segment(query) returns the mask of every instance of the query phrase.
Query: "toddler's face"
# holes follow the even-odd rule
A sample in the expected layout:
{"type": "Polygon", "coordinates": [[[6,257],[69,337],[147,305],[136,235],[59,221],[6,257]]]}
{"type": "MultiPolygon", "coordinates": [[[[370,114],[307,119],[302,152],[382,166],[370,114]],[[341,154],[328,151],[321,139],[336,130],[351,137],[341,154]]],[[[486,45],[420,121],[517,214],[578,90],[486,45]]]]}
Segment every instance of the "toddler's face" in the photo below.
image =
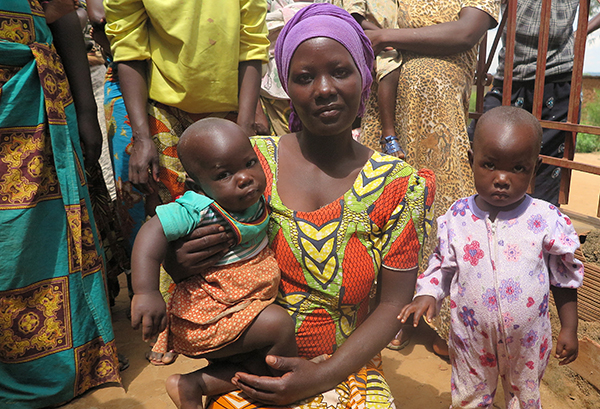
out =
{"type": "Polygon", "coordinates": [[[514,125],[509,127],[489,121],[484,124],[477,130],[479,139],[474,145],[474,150],[469,152],[469,157],[474,175],[475,186],[480,198],[478,205],[482,204],[483,210],[490,211],[507,211],[519,205],[524,197],[537,166],[539,151],[539,144],[530,126],[526,125],[514,125]]]}
{"type": "Polygon", "coordinates": [[[208,152],[204,152],[204,159],[199,163],[194,164],[190,170],[194,173],[196,181],[201,187],[205,194],[213,199],[226,210],[230,212],[242,212],[257,202],[264,192],[266,185],[266,178],[257,156],[247,136],[240,131],[239,137],[228,138],[227,144],[213,144],[208,152]]]}

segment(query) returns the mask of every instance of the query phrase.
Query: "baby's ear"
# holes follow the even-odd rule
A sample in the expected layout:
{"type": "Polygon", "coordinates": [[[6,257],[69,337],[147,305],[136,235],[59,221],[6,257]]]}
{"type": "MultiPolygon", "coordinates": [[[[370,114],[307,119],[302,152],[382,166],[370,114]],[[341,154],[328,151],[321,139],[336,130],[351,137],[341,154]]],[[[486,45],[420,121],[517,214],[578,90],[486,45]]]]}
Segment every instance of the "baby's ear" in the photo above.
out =
{"type": "Polygon", "coordinates": [[[536,162],[535,168],[534,170],[534,174],[537,174],[537,172],[539,169],[542,163],[542,158],[538,155],[536,162]]]}
{"type": "Polygon", "coordinates": [[[474,150],[470,149],[468,151],[468,160],[471,168],[473,168],[473,162],[474,158],[473,151],[474,150]]]}

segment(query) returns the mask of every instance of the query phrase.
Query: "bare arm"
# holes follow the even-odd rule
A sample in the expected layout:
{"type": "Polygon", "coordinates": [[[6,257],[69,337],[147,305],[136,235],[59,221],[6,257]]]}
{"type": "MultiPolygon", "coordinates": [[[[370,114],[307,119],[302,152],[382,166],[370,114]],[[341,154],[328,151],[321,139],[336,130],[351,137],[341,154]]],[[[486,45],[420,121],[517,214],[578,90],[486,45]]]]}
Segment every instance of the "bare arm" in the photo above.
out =
{"type": "Polygon", "coordinates": [[[599,13],[590,20],[589,19],[587,33],[588,35],[592,33],[598,29],[599,27],[600,29],[600,13],[599,13]]]}
{"type": "Polygon", "coordinates": [[[245,130],[248,135],[255,135],[255,118],[260,91],[261,77],[261,61],[257,60],[241,61],[239,64],[239,76],[238,80],[239,88],[238,100],[239,102],[237,123],[245,130]]]}
{"type": "Polygon", "coordinates": [[[416,279],[416,269],[405,272],[398,272],[382,268],[380,275],[382,288],[380,303],[369,317],[357,328],[343,345],[333,354],[331,358],[320,363],[316,363],[299,358],[290,358],[267,356],[267,363],[276,369],[288,372],[281,377],[262,377],[238,372],[232,381],[250,397],[269,404],[281,405],[293,402],[333,388],[362,366],[382,350],[400,329],[402,324],[396,318],[405,304],[410,302],[414,291],[416,279]]]}
{"type": "Polygon", "coordinates": [[[577,290],[569,288],[560,288],[552,286],[551,287],[561,324],[561,329],[558,338],[556,348],[555,357],[561,360],[558,365],[564,365],[572,362],[577,358],[578,352],[578,343],[577,332],[578,324],[577,301],[577,290]]]}
{"type": "Polygon", "coordinates": [[[131,257],[133,297],[131,305],[131,314],[132,326],[135,330],[142,324],[143,337],[146,341],[166,327],[166,311],[165,304],[159,290],[159,280],[160,266],[165,257],[168,242],[165,235],[158,217],[154,216],[150,220],[143,224],[136,238],[131,257]]]}
{"type": "Polygon", "coordinates": [[[494,19],[485,12],[475,8],[468,7],[461,10],[459,20],[420,28],[385,29],[379,30],[369,30],[365,32],[372,42],[374,51],[376,55],[386,47],[392,47],[399,50],[405,50],[428,55],[449,55],[467,51],[477,44],[486,31],[495,25],[494,19]]]}
{"type": "Polygon", "coordinates": [[[62,60],[69,83],[75,106],[80,138],[83,146],[85,161],[87,165],[96,163],[100,157],[102,142],[102,135],[97,116],[97,108],[93,94],[89,65],[87,58],[83,36],[79,20],[75,11],[65,15],[49,25],[53,35],[55,47],[62,60]]]}
{"type": "Polygon", "coordinates": [[[118,63],[120,85],[131,125],[133,138],[133,146],[129,163],[129,178],[136,188],[145,194],[154,193],[149,182],[149,176],[157,182],[159,169],[157,149],[151,137],[147,113],[148,93],[146,77],[147,61],[126,61],[118,63]]]}

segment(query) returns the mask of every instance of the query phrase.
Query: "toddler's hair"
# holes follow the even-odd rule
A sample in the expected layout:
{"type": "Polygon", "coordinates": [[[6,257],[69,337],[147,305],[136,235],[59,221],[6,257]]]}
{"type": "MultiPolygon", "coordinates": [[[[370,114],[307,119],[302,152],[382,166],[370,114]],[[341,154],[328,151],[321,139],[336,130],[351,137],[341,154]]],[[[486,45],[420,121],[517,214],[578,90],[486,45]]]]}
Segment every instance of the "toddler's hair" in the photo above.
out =
{"type": "Polygon", "coordinates": [[[538,119],[525,109],[513,106],[500,106],[492,109],[483,114],[477,121],[473,143],[475,145],[478,133],[477,130],[482,127],[482,125],[488,122],[494,123],[501,126],[512,127],[518,125],[530,125],[541,149],[542,137],[543,131],[538,119]]]}

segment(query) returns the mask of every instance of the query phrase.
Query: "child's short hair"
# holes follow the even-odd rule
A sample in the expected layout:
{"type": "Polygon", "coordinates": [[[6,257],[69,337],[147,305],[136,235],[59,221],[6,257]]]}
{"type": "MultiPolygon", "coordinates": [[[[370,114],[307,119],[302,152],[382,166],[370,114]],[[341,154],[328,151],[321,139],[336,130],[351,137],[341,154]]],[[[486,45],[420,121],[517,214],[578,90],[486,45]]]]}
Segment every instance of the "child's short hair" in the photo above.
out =
{"type": "Polygon", "coordinates": [[[525,109],[513,106],[499,106],[490,110],[485,113],[478,119],[475,130],[475,135],[473,141],[474,146],[477,139],[477,130],[481,128],[484,123],[491,122],[510,127],[517,125],[530,125],[534,134],[537,138],[540,146],[541,147],[543,131],[538,119],[525,109]]]}

